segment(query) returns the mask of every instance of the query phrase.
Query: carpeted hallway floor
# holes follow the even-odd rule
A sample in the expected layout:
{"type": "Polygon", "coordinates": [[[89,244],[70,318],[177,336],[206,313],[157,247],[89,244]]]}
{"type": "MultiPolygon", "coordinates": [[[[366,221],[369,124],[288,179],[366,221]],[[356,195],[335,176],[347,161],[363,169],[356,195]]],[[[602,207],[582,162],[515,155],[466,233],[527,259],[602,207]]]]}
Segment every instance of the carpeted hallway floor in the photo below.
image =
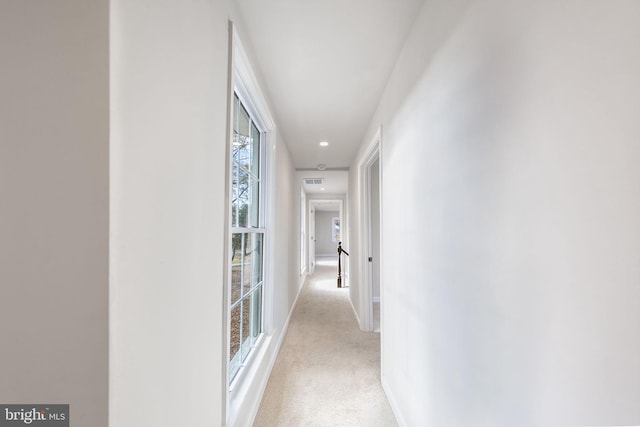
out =
{"type": "Polygon", "coordinates": [[[288,331],[267,386],[255,423],[253,427],[348,427],[388,427],[397,425],[380,383],[380,335],[376,333],[365,333],[360,331],[348,299],[348,289],[336,289],[336,267],[318,264],[315,274],[307,279],[291,319],[288,331]]]}

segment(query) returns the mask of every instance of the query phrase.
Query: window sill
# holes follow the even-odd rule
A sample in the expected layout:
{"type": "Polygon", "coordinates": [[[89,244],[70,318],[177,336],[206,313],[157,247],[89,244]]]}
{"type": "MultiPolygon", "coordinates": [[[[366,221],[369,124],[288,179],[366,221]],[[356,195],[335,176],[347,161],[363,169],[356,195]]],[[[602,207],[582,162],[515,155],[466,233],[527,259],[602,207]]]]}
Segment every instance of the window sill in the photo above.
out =
{"type": "Polygon", "coordinates": [[[272,336],[263,333],[229,387],[229,402],[227,418],[227,427],[246,425],[252,421],[259,408],[263,391],[266,385],[269,373],[269,349],[271,345],[272,336]]]}

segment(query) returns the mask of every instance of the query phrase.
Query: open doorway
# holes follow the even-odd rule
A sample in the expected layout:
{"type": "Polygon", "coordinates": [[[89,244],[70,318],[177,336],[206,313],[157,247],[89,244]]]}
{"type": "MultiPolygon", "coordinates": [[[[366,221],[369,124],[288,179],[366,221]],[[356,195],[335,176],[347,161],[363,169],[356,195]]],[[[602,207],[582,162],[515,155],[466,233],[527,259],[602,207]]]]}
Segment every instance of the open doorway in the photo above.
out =
{"type": "Polygon", "coordinates": [[[324,265],[337,267],[338,261],[337,247],[344,233],[343,207],[344,203],[341,199],[330,200],[322,199],[309,199],[309,257],[310,273],[313,274],[316,266],[324,265]]]}

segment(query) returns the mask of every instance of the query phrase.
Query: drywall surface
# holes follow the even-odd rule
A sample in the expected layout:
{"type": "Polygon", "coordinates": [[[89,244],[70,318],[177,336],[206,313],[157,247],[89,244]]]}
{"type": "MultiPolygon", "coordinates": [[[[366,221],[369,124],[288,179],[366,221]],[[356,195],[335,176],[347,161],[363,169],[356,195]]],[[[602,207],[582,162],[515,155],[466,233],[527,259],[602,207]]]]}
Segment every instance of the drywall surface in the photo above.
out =
{"type": "Polygon", "coordinates": [[[460,426],[640,425],[640,216],[640,44],[640,3],[633,1],[427,1],[401,54],[363,146],[382,123],[383,264],[382,269],[382,380],[401,425],[460,426]]]}
{"type": "MultiPolygon", "coordinates": [[[[268,315],[264,344],[254,355],[253,367],[247,369],[230,393],[225,366],[227,356],[225,298],[227,185],[226,178],[227,125],[229,18],[242,36],[242,25],[232,4],[221,0],[204,2],[120,0],[112,2],[112,158],[111,365],[110,413],[112,426],[152,426],[249,425],[256,411],[299,287],[299,239],[295,231],[299,210],[295,204],[299,190],[288,150],[276,135],[266,149],[272,158],[270,179],[274,180],[272,225],[266,246],[276,252],[264,272],[273,280],[266,284],[265,311],[268,315]]],[[[243,37],[243,44],[251,61],[251,47],[243,37]]],[[[261,77],[254,68],[258,86],[261,77]]]]}
{"type": "Polygon", "coordinates": [[[300,229],[299,200],[300,188],[295,179],[295,173],[289,151],[283,141],[279,141],[276,152],[276,175],[275,230],[274,234],[275,244],[275,279],[273,284],[274,288],[274,309],[273,325],[276,332],[281,333],[290,313],[301,286],[299,276],[300,254],[300,236],[296,231],[300,229]]]}
{"type": "Polygon", "coordinates": [[[63,0],[52,2],[8,0],[0,3],[0,201],[0,402],[21,404],[70,403],[71,425],[106,427],[108,411],[108,306],[109,78],[108,1],[63,0]]]}
{"type": "Polygon", "coordinates": [[[110,337],[111,341],[110,424],[119,427],[222,425],[225,415],[226,375],[223,371],[225,352],[223,329],[227,323],[224,314],[225,222],[228,61],[228,4],[222,0],[198,2],[135,0],[111,1],[111,95],[112,99],[111,172],[111,215],[112,219],[110,337]]]}
{"type": "Polygon", "coordinates": [[[339,211],[320,211],[316,209],[316,217],[315,221],[316,225],[316,230],[315,234],[316,240],[316,256],[337,256],[337,242],[333,241],[332,225],[333,218],[339,218],[340,214],[339,211]]]}

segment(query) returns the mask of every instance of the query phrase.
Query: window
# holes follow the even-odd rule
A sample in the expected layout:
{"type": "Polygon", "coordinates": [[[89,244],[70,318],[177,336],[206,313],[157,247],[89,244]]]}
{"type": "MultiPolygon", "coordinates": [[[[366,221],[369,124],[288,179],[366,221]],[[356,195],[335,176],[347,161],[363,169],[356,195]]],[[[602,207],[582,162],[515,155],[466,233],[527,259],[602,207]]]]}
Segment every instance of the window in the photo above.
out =
{"type": "Polygon", "coordinates": [[[230,312],[229,355],[229,383],[235,378],[263,331],[264,258],[265,238],[265,160],[265,133],[260,130],[238,96],[234,93],[233,112],[233,134],[231,152],[231,268],[229,312],[230,312]]]}
{"type": "Polygon", "coordinates": [[[332,233],[332,243],[336,243],[341,241],[340,232],[340,218],[338,217],[334,217],[333,216],[331,225],[332,233]]]}

